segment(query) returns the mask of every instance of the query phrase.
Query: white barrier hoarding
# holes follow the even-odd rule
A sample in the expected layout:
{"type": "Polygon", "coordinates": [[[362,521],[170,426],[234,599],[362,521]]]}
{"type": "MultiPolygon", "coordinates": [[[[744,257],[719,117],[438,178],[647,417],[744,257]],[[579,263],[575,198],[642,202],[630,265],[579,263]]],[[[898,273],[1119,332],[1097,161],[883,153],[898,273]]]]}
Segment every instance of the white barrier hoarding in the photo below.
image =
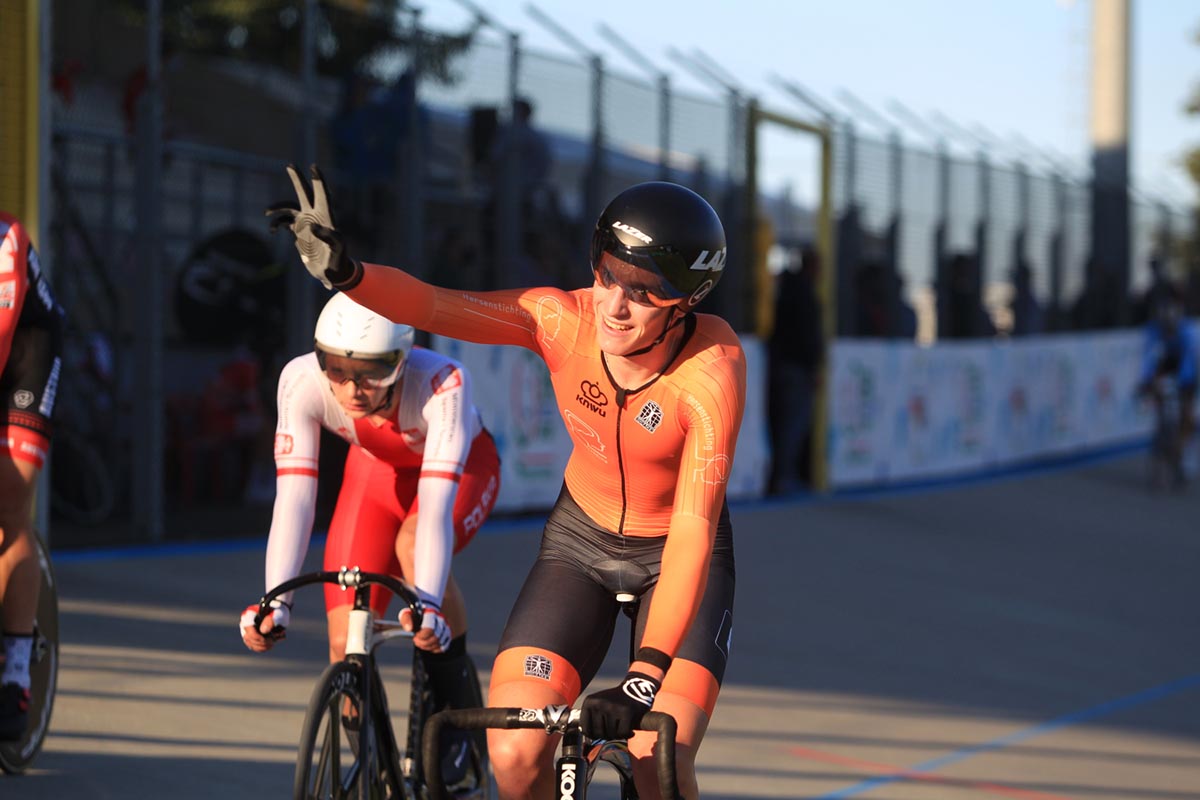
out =
{"type": "Polygon", "coordinates": [[[1152,421],[1149,408],[1134,397],[1141,361],[1143,334],[1139,331],[1122,331],[987,342],[949,342],[926,348],[911,343],[870,340],[839,340],[832,346],[828,446],[830,483],[834,487],[895,482],[976,471],[1137,440],[1148,435],[1152,421]]]}
{"type": "MultiPolygon", "coordinates": [[[[463,363],[472,376],[475,402],[496,442],[501,460],[501,489],[496,507],[497,511],[549,510],[560,491],[564,469],[572,447],[555,400],[548,370],[539,356],[524,348],[512,346],[479,345],[434,335],[430,347],[463,363]]],[[[765,416],[766,360],[762,343],[752,336],[741,337],[747,358],[747,392],[746,407],[728,487],[729,498],[758,497],[764,493],[769,464],[769,447],[765,416]]]]}

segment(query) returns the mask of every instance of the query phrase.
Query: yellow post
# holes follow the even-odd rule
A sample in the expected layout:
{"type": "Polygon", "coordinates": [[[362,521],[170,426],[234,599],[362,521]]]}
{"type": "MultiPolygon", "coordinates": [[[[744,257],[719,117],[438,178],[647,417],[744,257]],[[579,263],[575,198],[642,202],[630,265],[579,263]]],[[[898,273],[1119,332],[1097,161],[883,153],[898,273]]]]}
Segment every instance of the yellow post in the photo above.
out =
{"type": "Polygon", "coordinates": [[[40,20],[38,0],[0,0],[0,208],[19,217],[35,242],[40,223],[38,211],[40,20]]]}
{"type": "Polygon", "coordinates": [[[833,198],[833,134],[827,126],[821,129],[821,205],[818,218],[818,248],[820,263],[819,298],[823,312],[822,322],[825,357],[820,368],[813,408],[813,419],[811,441],[811,470],[814,488],[823,492],[828,490],[827,442],[828,438],[829,356],[836,334],[836,239],[834,229],[833,198]]]}
{"type": "MultiPolygon", "coordinates": [[[[769,123],[819,136],[821,143],[821,197],[817,223],[817,249],[820,260],[820,279],[817,289],[823,313],[823,336],[827,349],[833,342],[836,329],[836,238],[834,234],[833,191],[833,138],[831,129],[824,125],[816,125],[763,109],[754,103],[751,108],[747,146],[751,157],[749,174],[756,192],[757,182],[757,139],[759,124],[769,123]]],[[[828,474],[826,456],[828,409],[826,385],[828,368],[823,364],[814,401],[811,441],[811,472],[814,488],[819,491],[828,490],[828,474]]],[[[755,263],[762,262],[762,271],[766,278],[759,283],[759,299],[757,305],[756,330],[764,338],[769,335],[773,325],[772,282],[766,272],[766,253],[756,253],[755,263]]],[[[767,235],[762,235],[756,243],[760,247],[769,246],[767,235]]]]}

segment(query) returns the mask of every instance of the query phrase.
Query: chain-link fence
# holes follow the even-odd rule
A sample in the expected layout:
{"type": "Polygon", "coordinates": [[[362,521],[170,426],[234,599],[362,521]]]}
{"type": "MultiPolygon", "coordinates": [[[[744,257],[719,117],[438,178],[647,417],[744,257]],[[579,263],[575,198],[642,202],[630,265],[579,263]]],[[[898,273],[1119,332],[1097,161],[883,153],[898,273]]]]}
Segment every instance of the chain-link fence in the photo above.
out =
{"type": "Polygon", "coordinates": [[[911,337],[914,316],[918,339],[961,338],[1006,333],[1014,335],[1134,324],[1145,316],[1139,298],[1152,287],[1156,269],[1179,278],[1185,273],[1176,243],[1192,235],[1192,220],[1188,212],[1136,194],[1131,197],[1129,295],[1116,291],[1121,282],[1091,259],[1091,194],[1088,182],[1057,167],[1042,168],[1016,159],[1001,161],[982,149],[976,157],[952,156],[947,149],[933,150],[901,145],[898,135],[886,141],[861,135],[851,124],[837,125],[835,152],[835,202],[840,228],[837,265],[838,333],[844,336],[911,337]]]}

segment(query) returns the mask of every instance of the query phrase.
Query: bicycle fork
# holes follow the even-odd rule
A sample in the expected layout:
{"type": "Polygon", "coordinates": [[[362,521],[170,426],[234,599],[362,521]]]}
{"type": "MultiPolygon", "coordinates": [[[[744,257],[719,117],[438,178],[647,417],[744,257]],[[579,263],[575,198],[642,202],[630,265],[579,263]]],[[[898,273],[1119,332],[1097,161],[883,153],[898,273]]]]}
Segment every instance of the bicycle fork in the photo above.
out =
{"type": "Polygon", "coordinates": [[[557,800],[586,800],[587,789],[588,763],[583,754],[582,732],[576,730],[565,734],[563,740],[562,754],[556,762],[555,786],[557,800]]]}

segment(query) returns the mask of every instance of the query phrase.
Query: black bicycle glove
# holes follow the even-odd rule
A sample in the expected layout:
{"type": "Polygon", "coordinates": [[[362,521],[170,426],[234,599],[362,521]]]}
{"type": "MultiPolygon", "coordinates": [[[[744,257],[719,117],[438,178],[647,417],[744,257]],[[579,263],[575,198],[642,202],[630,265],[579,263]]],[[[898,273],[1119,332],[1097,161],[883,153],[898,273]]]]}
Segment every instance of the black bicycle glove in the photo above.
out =
{"type": "Polygon", "coordinates": [[[626,739],[630,737],[646,713],[652,707],[655,696],[662,682],[640,672],[629,671],[619,686],[589,695],[582,704],[580,723],[585,734],[592,739],[626,739]]]}
{"type": "Polygon", "coordinates": [[[315,164],[310,167],[311,185],[298,171],[294,165],[288,164],[287,169],[297,195],[297,203],[286,202],[269,207],[265,212],[270,220],[269,225],[272,233],[285,226],[292,231],[299,254],[308,271],[327,288],[349,289],[357,285],[362,276],[362,266],[346,254],[344,242],[334,225],[333,214],[323,178],[315,164]]]}

